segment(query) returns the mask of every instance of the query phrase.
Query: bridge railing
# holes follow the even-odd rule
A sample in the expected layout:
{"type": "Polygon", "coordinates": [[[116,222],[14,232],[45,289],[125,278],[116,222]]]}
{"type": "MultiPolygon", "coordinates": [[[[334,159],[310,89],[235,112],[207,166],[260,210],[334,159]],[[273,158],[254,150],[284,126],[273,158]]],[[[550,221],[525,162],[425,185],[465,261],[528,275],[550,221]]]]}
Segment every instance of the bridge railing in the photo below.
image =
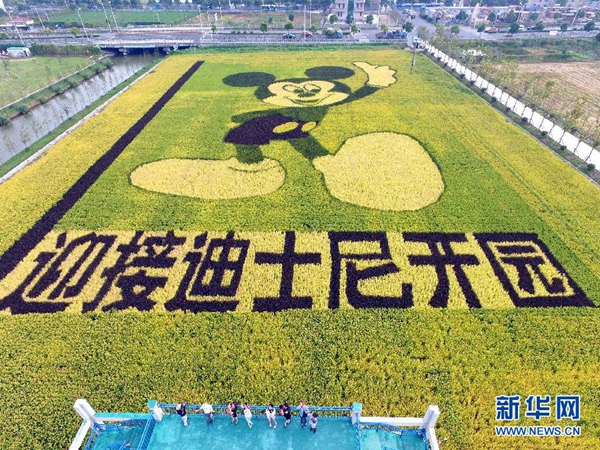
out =
{"type": "MultiPolygon", "coordinates": [[[[336,407],[328,406],[309,406],[309,410],[317,412],[319,416],[328,417],[350,418],[352,413],[352,406],[340,406],[336,407]]],[[[227,405],[223,404],[212,405],[214,414],[224,416],[228,415],[227,410],[227,405]]],[[[176,404],[159,403],[159,407],[167,414],[176,414],[176,404]]],[[[186,404],[186,410],[187,414],[203,414],[202,410],[200,409],[201,405],[193,404],[186,404]]],[[[268,405],[251,405],[251,411],[255,414],[263,415],[268,405]]],[[[298,406],[290,405],[290,409],[293,415],[297,415],[299,410],[298,406]]],[[[279,412],[280,405],[275,405],[276,412],[279,412]]]]}

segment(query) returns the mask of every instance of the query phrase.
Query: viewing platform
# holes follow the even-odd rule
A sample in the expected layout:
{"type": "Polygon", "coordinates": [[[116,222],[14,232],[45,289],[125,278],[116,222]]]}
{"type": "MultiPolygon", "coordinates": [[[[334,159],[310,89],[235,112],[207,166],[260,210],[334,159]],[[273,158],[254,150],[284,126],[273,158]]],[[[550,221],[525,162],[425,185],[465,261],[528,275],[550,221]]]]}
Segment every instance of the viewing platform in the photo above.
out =
{"type": "Polygon", "coordinates": [[[189,450],[246,449],[251,450],[273,448],[295,450],[439,450],[434,430],[439,413],[438,406],[430,406],[423,418],[361,417],[362,404],[356,403],[349,407],[310,406],[311,413],[316,411],[318,418],[317,433],[311,433],[308,426],[301,426],[297,408],[292,406],[292,422],[284,428],[284,416],[276,415],[277,427],[269,427],[265,413],[266,406],[251,406],[253,427],[248,427],[242,412],[238,413],[239,423],[234,425],[226,411],[226,405],[212,405],[214,412],[214,423],[208,424],[200,405],[187,404],[188,426],[184,426],[181,418],[175,410],[176,405],[148,401],[148,413],[96,413],[85,399],[76,400],[74,408],[84,420],[69,450],[189,450]]]}

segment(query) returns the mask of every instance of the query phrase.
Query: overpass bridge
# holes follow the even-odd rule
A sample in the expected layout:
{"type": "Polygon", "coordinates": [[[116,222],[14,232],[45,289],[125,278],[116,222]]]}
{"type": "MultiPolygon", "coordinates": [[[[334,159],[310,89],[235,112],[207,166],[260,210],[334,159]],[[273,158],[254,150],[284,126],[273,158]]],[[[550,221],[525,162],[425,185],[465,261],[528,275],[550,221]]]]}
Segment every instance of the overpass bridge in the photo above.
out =
{"type": "Polygon", "coordinates": [[[396,39],[389,40],[345,37],[341,39],[314,38],[305,38],[283,39],[281,35],[247,36],[234,35],[228,36],[205,33],[195,36],[166,38],[162,37],[143,37],[100,40],[94,40],[93,44],[103,50],[125,54],[142,51],[154,52],[155,50],[167,54],[173,51],[194,47],[217,46],[294,46],[333,45],[346,45],[366,43],[392,43],[401,44],[407,42],[396,39]]]}

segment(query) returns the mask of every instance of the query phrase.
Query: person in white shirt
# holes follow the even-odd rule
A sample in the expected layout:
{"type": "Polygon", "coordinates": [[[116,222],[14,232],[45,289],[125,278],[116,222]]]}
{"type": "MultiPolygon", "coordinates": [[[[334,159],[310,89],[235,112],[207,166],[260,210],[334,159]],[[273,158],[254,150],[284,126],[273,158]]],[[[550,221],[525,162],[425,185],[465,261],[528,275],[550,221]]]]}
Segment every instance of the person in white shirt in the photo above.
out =
{"type": "Polygon", "coordinates": [[[203,405],[198,408],[198,410],[202,410],[204,413],[206,419],[207,425],[211,425],[214,424],[214,414],[212,405],[207,403],[204,403],[203,405]]]}
{"type": "Polygon", "coordinates": [[[276,415],[276,411],[272,403],[271,402],[265,411],[267,418],[269,426],[270,427],[271,427],[273,423],[273,428],[277,428],[276,415]]]}
{"type": "Polygon", "coordinates": [[[252,420],[252,413],[250,404],[246,403],[245,403],[243,407],[244,412],[244,416],[247,422],[249,428],[252,428],[253,425],[252,420]]]}

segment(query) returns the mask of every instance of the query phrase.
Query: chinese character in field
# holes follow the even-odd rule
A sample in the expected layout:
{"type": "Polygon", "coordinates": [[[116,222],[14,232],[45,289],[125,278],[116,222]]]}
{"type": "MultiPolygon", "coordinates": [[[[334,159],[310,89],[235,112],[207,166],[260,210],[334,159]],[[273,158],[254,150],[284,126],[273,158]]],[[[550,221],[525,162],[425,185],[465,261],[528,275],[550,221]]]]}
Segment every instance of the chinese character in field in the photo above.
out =
{"type": "Polygon", "coordinates": [[[330,287],[329,308],[339,308],[343,273],[346,280],[345,292],[349,304],[355,308],[405,308],[413,306],[412,285],[407,283],[398,283],[398,296],[388,296],[368,295],[361,293],[359,288],[360,282],[401,272],[392,259],[387,236],[382,232],[329,232],[332,265],[330,287]],[[373,262],[365,268],[358,268],[358,263],[366,264],[367,261],[373,262]],[[361,245],[365,246],[363,250],[359,250],[361,245]]]}
{"type": "Polygon", "coordinates": [[[296,252],[295,247],[296,237],[294,231],[289,231],[285,233],[284,249],[282,253],[268,252],[257,252],[255,258],[255,263],[260,265],[265,264],[272,264],[281,265],[281,279],[279,293],[279,297],[254,298],[254,304],[253,311],[269,311],[273,312],[288,309],[302,308],[307,309],[312,308],[312,298],[307,296],[292,296],[292,290],[294,275],[294,269],[296,265],[321,264],[321,254],[317,253],[300,253],[296,252]]]}
{"type": "Polygon", "coordinates": [[[179,309],[193,312],[228,311],[234,311],[239,301],[235,299],[241,280],[250,242],[249,240],[235,239],[234,232],[229,231],[225,238],[216,238],[208,239],[208,233],[203,233],[197,236],[194,241],[194,250],[187,253],[184,259],[188,267],[174,297],[165,304],[165,308],[170,311],[179,309]],[[227,300],[214,301],[218,297],[226,297],[227,300]],[[200,251],[206,246],[206,252],[200,251]]]}
{"type": "Polygon", "coordinates": [[[171,255],[175,248],[182,245],[186,242],[186,237],[178,237],[171,230],[163,236],[147,236],[142,240],[144,233],[138,230],[127,244],[118,245],[116,250],[120,255],[115,264],[102,272],[102,276],[105,280],[100,290],[91,303],[84,303],[84,312],[94,310],[111,289],[113,285],[120,289],[122,299],[104,306],[102,310],[116,309],[120,310],[132,307],[144,311],[152,310],[156,302],[150,297],[156,290],[165,286],[169,276],[151,274],[151,270],[162,270],[172,268],[177,259],[171,255]]]}
{"type": "Polygon", "coordinates": [[[514,395],[512,396],[496,396],[496,420],[505,421],[519,420],[520,396],[518,395],[514,395]]]}
{"type": "Polygon", "coordinates": [[[580,420],[580,396],[576,395],[556,395],[556,419],[559,420],[566,419],[570,419],[574,421],[580,420]]]}
{"type": "Polygon", "coordinates": [[[527,417],[531,417],[537,420],[551,416],[551,411],[550,404],[551,398],[548,394],[544,397],[537,395],[530,395],[526,400],[527,409],[525,415],[527,417]]]}
{"type": "Polygon", "coordinates": [[[592,302],[588,299],[578,285],[574,282],[536,234],[516,233],[475,234],[476,238],[493,268],[496,275],[509,295],[515,306],[521,307],[593,306],[592,302]]]}
{"type": "Polygon", "coordinates": [[[425,243],[429,246],[430,255],[409,255],[408,258],[411,265],[418,266],[434,266],[438,280],[437,288],[429,302],[432,307],[443,308],[448,306],[450,287],[448,271],[452,269],[469,307],[474,308],[480,308],[481,304],[469,281],[463,266],[469,266],[480,265],[476,255],[466,254],[455,254],[452,243],[468,242],[465,234],[457,233],[403,233],[404,241],[409,242],[425,243]]]}
{"type": "Polygon", "coordinates": [[[60,233],[57,237],[54,245],[56,251],[44,251],[39,253],[35,259],[36,265],[17,289],[0,302],[0,310],[9,307],[13,314],[36,313],[46,313],[62,311],[67,308],[71,301],[81,293],[98,268],[103,259],[116,240],[116,235],[98,234],[92,232],[69,240],[66,233],[60,233]],[[50,301],[34,301],[44,296],[50,301]]]}

